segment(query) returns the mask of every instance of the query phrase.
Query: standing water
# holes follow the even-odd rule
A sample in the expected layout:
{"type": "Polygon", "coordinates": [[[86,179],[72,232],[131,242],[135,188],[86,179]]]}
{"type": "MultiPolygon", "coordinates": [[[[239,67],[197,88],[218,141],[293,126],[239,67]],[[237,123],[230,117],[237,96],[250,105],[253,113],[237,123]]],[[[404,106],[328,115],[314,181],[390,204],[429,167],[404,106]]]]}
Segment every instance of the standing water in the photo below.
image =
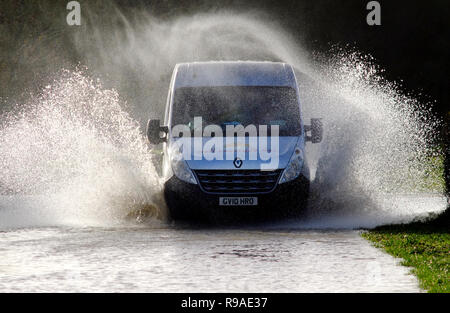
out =
{"type": "Polygon", "coordinates": [[[122,27],[96,28],[92,18],[85,34],[81,32],[73,40],[86,62],[87,69],[60,70],[52,83],[26,103],[0,116],[0,247],[5,256],[0,262],[0,289],[7,291],[290,291],[417,291],[417,282],[391,258],[371,247],[353,229],[409,220],[445,209],[439,151],[431,148],[438,122],[414,98],[404,95],[396,84],[384,80],[370,57],[338,50],[330,57],[312,59],[291,37],[278,27],[253,16],[225,14],[213,14],[178,18],[164,22],[150,16],[139,16],[132,22],[118,15],[122,27]],[[304,118],[323,117],[326,138],[318,148],[308,146],[314,178],[312,198],[305,216],[299,220],[229,229],[196,229],[167,223],[160,179],[153,164],[154,148],[148,145],[142,130],[145,119],[161,116],[172,68],[178,62],[202,60],[279,60],[292,64],[297,71],[304,118]],[[114,279],[114,287],[103,278],[114,279]],[[230,269],[225,276],[221,269],[230,269]]]}

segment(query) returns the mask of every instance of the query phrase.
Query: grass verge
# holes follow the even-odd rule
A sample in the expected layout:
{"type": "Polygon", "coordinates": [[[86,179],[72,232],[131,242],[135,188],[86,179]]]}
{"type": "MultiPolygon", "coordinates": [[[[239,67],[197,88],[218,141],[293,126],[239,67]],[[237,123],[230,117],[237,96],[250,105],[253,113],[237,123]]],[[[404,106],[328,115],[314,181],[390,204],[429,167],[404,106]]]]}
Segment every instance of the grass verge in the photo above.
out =
{"type": "Polygon", "coordinates": [[[412,268],[412,273],[418,277],[421,287],[429,292],[440,293],[450,293],[450,208],[444,213],[432,220],[407,224],[382,226],[363,233],[363,237],[374,243],[375,246],[383,249],[388,253],[392,255],[403,259],[402,265],[407,266],[412,268]]]}

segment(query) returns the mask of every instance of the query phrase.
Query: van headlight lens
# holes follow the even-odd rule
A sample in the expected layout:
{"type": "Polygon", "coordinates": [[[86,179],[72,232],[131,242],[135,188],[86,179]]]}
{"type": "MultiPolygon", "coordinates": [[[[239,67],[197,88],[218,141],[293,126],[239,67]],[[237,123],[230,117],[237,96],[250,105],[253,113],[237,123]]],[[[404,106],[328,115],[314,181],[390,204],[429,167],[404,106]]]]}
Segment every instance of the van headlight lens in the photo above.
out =
{"type": "Polygon", "coordinates": [[[175,176],[181,180],[192,184],[197,184],[197,182],[191,170],[188,166],[182,155],[182,153],[179,148],[175,145],[170,154],[170,161],[172,170],[175,176]]]}
{"type": "Polygon", "coordinates": [[[287,166],[284,171],[279,183],[282,184],[293,180],[299,176],[302,170],[303,166],[304,159],[303,152],[300,148],[296,147],[292,156],[287,166]]]}

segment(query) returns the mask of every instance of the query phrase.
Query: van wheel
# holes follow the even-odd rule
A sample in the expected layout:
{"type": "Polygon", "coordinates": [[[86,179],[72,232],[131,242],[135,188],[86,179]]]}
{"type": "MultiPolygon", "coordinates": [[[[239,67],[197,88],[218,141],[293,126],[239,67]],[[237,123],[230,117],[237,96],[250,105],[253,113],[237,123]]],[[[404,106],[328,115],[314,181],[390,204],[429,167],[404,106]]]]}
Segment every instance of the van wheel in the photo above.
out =
{"type": "Polygon", "coordinates": [[[310,183],[305,178],[305,181],[301,183],[303,185],[301,189],[298,193],[292,195],[291,197],[291,201],[292,205],[290,205],[287,211],[287,217],[290,218],[295,218],[300,217],[306,212],[309,200],[310,192],[310,183]]]}

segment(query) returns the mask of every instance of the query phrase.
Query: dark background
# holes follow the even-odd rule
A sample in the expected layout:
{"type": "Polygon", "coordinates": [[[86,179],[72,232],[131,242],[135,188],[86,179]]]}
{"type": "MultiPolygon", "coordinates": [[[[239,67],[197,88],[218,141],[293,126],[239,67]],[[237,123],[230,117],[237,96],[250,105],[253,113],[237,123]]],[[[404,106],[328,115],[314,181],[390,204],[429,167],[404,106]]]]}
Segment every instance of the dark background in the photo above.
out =
{"type": "MultiPolygon", "coordinates": [[[[368,0],[248,0],[244,1],[230,0],[215,1],[211,0],[196,1],[168,0],[146,1],[102,1],[98,0],[86,1],[79,0],[83,11],[88,6],[101,11],[103,7],[116,6],[126,14],[133,9],[148,10],[152,14],[163,18],[183,14],[231,9],[249,11],[255,10],[267,12],[287,30],[294,34],[301,34],[301,42],[308,50],[326,53],[335,44],[348,45],[358,51],[371,54],[380,66],[385,69],[384,76],[390,80],[401,82],[403,90],[429,106],[435,113],[448,122],[450,111],[448,88],[450,20],[450,2],[446,0],[409,1],[403,0],[380,0],[381,8],[381,26],[369,26],[366,22],[368,0]]],[[[24,100],[30,92],[35,92],[41,88],[46,76],[55,70],[54,65],[69,65],[82,61],[71,46],[70,32],[77,31],[72,27],[65,27],[66,5],[68,1],[31,0],[2,0],[0,6],[0,98],[2,111],[8,109],[14,102],[24,100]]],[[[444,130],[441,137],[443,142],[448,141],[449,133],[444,130]]]]}
{"type": "MultiPolygon", "coordinates": [[[[267,12],[292,34],[298,33],[304,46],[309,50],[327,52],[334,44],[349,45],[359,51],[371,54],[379,65],[386,70],[385,75],[389,80],[401,81],[406,92],[411,92],[426,102],[436,101],[433,109],[443,116],[450,110],[448,90],[450,19],[450,3],[445,0],[411,1],[401,0],[381,0],[381,26],[369,26],[366,22],[368,0],[247,0],[243,1],[231,0],[214,1],[158,0],[149,1],[123,0],[110,1],[106,0],[79,0],[83,11],[88,6],[101,11],[102,7],[116,6],[126,13],[131,7],[147,10],[154,15],[163,17],[200,12],[208,12],[227,8],[246,11],[257,10],[267,12]]],[[[2,0],[0,6],[0,57],[1,85],[0,97],[13,96],[17,95],[30,85],[36,84],[38,74],[51,70],[47,59],[52,60],[51,65],[61,60],[68,63],[79,61],[74,49],[70,49],[70,32],[75,31],[73,27],[66,27],[65,17],[68,12],[65,7],[68,1],[40,0],[2,0]],[[44,45],[49,54],[45,59],[37,57],[44,45]],[[29,73],[31,63],[34,76],[29,73]],[[17,83],[9,89],[12,82],[17,83]]]]}

